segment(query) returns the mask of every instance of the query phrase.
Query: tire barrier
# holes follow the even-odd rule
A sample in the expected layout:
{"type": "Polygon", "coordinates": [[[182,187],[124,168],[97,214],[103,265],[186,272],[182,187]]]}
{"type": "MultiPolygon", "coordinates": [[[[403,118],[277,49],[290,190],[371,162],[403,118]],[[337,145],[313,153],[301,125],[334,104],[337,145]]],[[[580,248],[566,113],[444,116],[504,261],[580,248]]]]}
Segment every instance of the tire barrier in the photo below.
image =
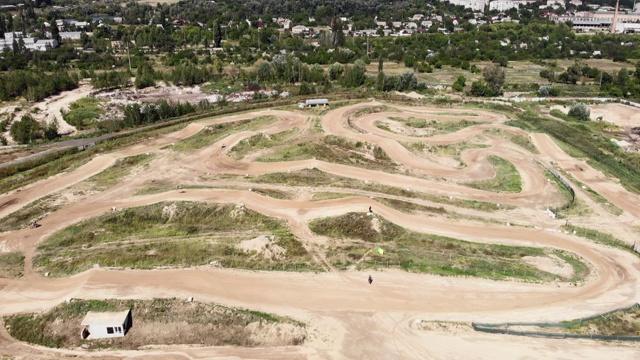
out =
{"type": "Polygon", "coordinates": [[[545,323],[547,322],[535,323],[518,322],[510,323],[496,323],[492,324],[472,322],[472,326],[475,331],[498,334],[559,339],[570,338],[585,339],[608,340],[633,341],[640,341],[640,336],[624,335],[579,334],[556,332],[532,331],[508,329],[509,327],[518,326],[518,327],[529,326],[543,328],[568,328],[586,322],[600,318],[619,312],[629,311],[631,309],[640,307],[640,304],[637,303],[631,306],[610,311],[605,313],[579,319],[568,322],[554,323],[545,323]]]}

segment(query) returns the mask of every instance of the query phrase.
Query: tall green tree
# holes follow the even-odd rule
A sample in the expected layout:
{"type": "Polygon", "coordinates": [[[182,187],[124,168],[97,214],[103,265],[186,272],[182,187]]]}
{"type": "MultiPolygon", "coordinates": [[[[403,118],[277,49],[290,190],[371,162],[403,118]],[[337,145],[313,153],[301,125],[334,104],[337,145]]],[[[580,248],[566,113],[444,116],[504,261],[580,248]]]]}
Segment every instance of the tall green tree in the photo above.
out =
{"type": "Polygon", "coordinates": [[[10,130],[10,134],[15,141],[21,144],[27,144],[41,137],[41,129],[40,125],[34,118],[29,115],[24,115],[21,120],[13,123],[10,130]]]}
{"type": "Polygon", "coordinates": [[[214,23],[213,31],[215,47],[219,48],[220,46],[221,48],[221,43],[223,36],[221,26],[219,20],[214,23]]]}

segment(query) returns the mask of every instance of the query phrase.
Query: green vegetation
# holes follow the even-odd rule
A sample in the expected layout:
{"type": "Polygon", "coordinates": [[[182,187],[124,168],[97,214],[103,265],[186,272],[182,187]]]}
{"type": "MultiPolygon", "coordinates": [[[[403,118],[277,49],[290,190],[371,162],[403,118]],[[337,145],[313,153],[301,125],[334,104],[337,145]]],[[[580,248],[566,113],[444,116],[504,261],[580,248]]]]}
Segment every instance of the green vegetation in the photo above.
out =
{"type": "Polygon", "coordinates": [[[528,136],[514,134],[508,131],[501,129],[489,129],[484,131],[485,133],[501,137],[525,149],[530,152],[535,154],[539,154],[539,152],[528,136]]]}
{"type": "Polygon", "coordinates": [[[19,252],[7,252],[3,253],[0,253],[0,278],[18,278],[23,275],[24,267],[24,260],[25,258],[23,254],[19,252]]]}
{"type": "Polygon", "coordinates": [[[592,129],[592,122],[562,122],[542,117],[531,111],[515,112],[519,120],[506,123],[532,131],[545,132],[566,145],[578,150],[588,158],[588,163],[608,175],[618,178],[623,186],[628,190],[640,194],[640,177],[636,175],[640,172],[640,154],[627,153],[608,139],[610,138],[592,129]]]}
{"type": "Polygon", "coordinates": [[[241,141],[231,149],[229,156],[237,160],[241,160],[247,154],[251,152],[279,145],[293,136],[297,131],[297,129],[293,129],[270,135],[265,133],[258,134],[241,141]]]}
{"type": "Polygon", "coordinates": [[[87,180],[88,182],[93,184],[98,189],[103,190],[118,184],[135,168],[148,164],[152,159],[154,155],[141,154],[133,156],[119,159],[111,166],[98,174],[95,175],[87,180]]]}
{"type": "Polygon", "coordinates": [[[262,188],[252,188],[252,191],[258,194],[271,197],[277,199],[291,199],[292,197],[290,193],[283,191],[274,189],[262,188]]]}
{"type": "MultiPolygon", "coordinates": [[[[371,268],[397,266],[405,270],[438,274],[472,276],[499,280],[503,279],[514,278],[530,281],[550,281],[561,277],[544,271],[526,263],[522,258],[526,256],[545,256],[556,252],[549,249],[474,243],[446,237],[409,231],[382,218],[368,216],[362,213],[351,213],[341,216],[316,220],[310,223],[310,229],[320,235],[341,239],[327,254],[327,258],[335,267],[342,268],[355,264],[360,268],[371,268]],[[372,250],[376,247],[384,248],[384,256],[372,250]]],[[[573,259],[575,273],[581,277],[585,276],[586,267],[577,260],[573,259]],[[577,267],[577,262],[583,267],[577,267]]]]}
{"type": "Polygon", "coordinates": [[[572,194],[562,182],[546,168],[543,167],[546,178],[554,182],[558,188],[562,196],[563,200],[563,205],[557,207],[553,209],[556,215],[565,209],[569,208],[573,205],[576,200],[572,194]]]}
{"type": "Polygon", "coordinates": [[[62,198],[58,195],[48,195],[35,201],[8,215],[0,220],[0,232],[15,230],[18,230],[30,225],[31,221],[35,219],[40,219],[47,214],[56,210],[62,205],[62,198]]]}
{"type": "Polygon", "coordinates": [[[304,160],[313,158],[323,161],[385,171],[392,171],[396,169],[396,165],[380,147],[372,144],[367,144],[360,142],[352,142],[346,139],[332,135],[328,135],[320,140],[303,142],[282,148],[271,153],[258,157],[257,161],[271,162],[304,160]],[[372,155],[374,159],[370,159],[367,155],[372,155]]]}
{"type": "MultiPolygon", "coordinates": [[[[253,335],[249,325],[258,323],[276,326],[280,324],[304,328],[305,324],[291,318],[249,310],[232,308],[212,303],[192,302],[173,298],[171,299],[136,300],[81,300],[75,299],[69,303],[63,303],[44,313],[12,315],[4,318],[5,326],[13,338],[33,344],[55,348],[76,348],[82,346],[92,350],[104,348],[134,350],[153,345],[197,344],[201,346],[239,346],[246,347],[275,345],[261,342],[253,335]],[[121,311],[131,309],[135,325],[130,331],[132,335],[121,338],[94,340],[82,340],[79,335],[81,321],[88,311],[100,312],[121,311]],[[158,327],[176,327],[182,330],[177,332],[157,332],[158,327]]],[[[303,329],[295,335],[285,336],[278,345],[298,345],[304,341],[305,333],[303,329]]]]}
{"type": "Polygon", "coordinates": [[[476,137],[470,140],[457,143],[441,145],[434,145],[424,142],[418,142],[402,143],[402,145],[410,151],[418,155],[425,155],[425,154],[452,158],[456,160],[460,163],[460,167],[466,166],[462,160],[461,157],[463,151],[468,149],[487,148],[490,146],[479,142],[483,140],[479,137],[476,137]]]}
{"type": "Polygon", "coordinates": [[[618,216],[622,214],[623,210],[611,203],[605,198],[597,192],[583,183],[578,180],[569,173],[563,170],[562,174],[568,178],[571,182],[575,184],[581,188],[586,188],[586,192],[589,197],[594,201],[600,205],[603,209],[612,214],[618,216]]]}
{"type": "Polygon", "coordinates": [[[392,208],[408,213],[430,213],[443,215],[448,213],[443,207],[435,207],[422,205],[411,202],[393,199],[381,197],[380,198],[376,198],[376,200],[392,208]]]}
{"type": "Polygon", "coordinates": [[[94,98],[82,98],[70,104],[68,113],[63,113],[63,117],[66,122],[80,130],[92,127],[91,121],[96,119],[104,112],[99,105],[100,101],[94,98]]]}
{"type": "Polygon", "coordinates": [[[335,199],[350,197],[354,195],[351,193],[329,192],[317,192],[313,194],[312,200],[315,201],[319,201],[335,199]]]}
{"type": "Polygon", "coordinates": [[[626,336],[640,336],[640,307],[635,306],[628,310],[616,312],[590,320],[578,323],[563,329],[564,332],[580,334],[596,334],[603,335],[626,336]]]}
{"type": "Polygon", "coordinates": [[[572,233],[575,232],[575,235],[591,240],[597,243],[628,251],[634,254],[639,255],[632,248],[630,245],[612,235],[600,231],[582,227],[571,225],[566,225],[562,228],[572,233]]]}
{"type": "Polygon", "coordinates": [[[2,192],[7,192],[65,171],[70,171],[90,161],[98,153],[110,151],[115,149],[162,136],[167,133],[173,132],[183,128],[186,124],[179,124],[149,131],[141,132],[99,143],[95,146],[79,152],[75,149],[70,149],[41,157],[36,159],[27,161],[11,166],[0,168],[0,188],[2,192]]]}
{"type": "Polygon", "coordinates": [[[466,119],[458,120],[432,120],[430,121],[426,119],[411,117],[407,118],[399,117],[389,117],[390,120],[397,121],[405,124],[410,127],[418,129],[429,129],[429,134],[424,136],[431,136],[450,133],[460,130],[467,127],[482,124],[482,122],[471,121],[466,119]]]}
{"type": "Polygon", "coordinates": [[[240,206],[182,202],[172,204],[161,203],[108,213],[66,228],[54,234],[38,246],[34,265],[44,271],[52,272],[53,276],[61,276],[85,271],[95,265],[111,267],[127,267],[147,269],[162,266],[190,266],[207,264],[214,261],[226,267],[271,270],[319,270],[304,247],[289,231],[287,225],[283,221],[270,218],[240,206]],[[274,237],[266,246],[283,248],[283,255],[272,258],[251,252],[246,252],[237,246],[242,241],[256,238],[262,235],[270,235],[274,237]]]}
{"type": "Polygon", "coordinates": [[[521,179],[515,167],[508,161],[499,157],[491,155],[487,158],[494,167],[496,174],[492,179],[483,180],[474,182],[466,183],[465,185],[475,188],[488,191],[499,192],[520,192],[522,189],[522,184],[521,179]]]}
{"type": "Polygon", "coordinates": [[[275,122],[279,119],[273,116],[262,116],[251,119],[242,120],[238,121],[207,126],[195,135],[176,143],[172,148],[177,151],[185,152],[200,149],[211,145],[229,135],[240,131],[251,130],[255,130],[275,122]]]}
{"type": "MultiPolygon", "coordinates": [[[[267,183],[280,184],[292,186],[307,186],[312,183],[316,186],[330,186],[340,188],[346,188],[363,190],[376,193],[400,196],[410,199],[417,198],[438,203],[483,211],[489,211],[514,209],[511,205],[498,207],[493,203],[479,201],[473,200],[459,199],[443,196],[439,196],[421,192],[390,186],[371,183],[364,183],[360,181],[344,177],[329,174],[317,169],[308,170],[306,169],[289,173],[271,173],[251,178],[249,181],[257,183],[267,183]]],[[[239,180],[244,178],[238,177],[239,180]]]]}

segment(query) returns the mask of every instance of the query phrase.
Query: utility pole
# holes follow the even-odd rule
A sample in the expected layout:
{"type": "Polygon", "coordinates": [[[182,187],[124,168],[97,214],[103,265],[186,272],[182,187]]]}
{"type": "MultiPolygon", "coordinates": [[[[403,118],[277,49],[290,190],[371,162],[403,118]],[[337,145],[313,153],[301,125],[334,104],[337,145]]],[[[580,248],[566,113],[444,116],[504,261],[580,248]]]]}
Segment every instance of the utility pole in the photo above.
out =
{"type": "Polygon", "coordinates": [[[130,72],[132,72],[131,60],[130,55],[130,48],[129,39],[127,39],[127,51],[129,67],[130,72]]]}

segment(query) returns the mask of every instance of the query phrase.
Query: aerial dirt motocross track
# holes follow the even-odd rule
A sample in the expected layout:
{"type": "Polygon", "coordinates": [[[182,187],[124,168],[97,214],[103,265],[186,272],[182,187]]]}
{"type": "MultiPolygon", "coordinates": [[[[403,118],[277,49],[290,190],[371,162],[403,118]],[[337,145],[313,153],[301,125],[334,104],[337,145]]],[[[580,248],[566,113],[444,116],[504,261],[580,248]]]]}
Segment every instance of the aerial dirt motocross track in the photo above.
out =
{"type": "MultiPolygon", "coordinates": [[[[376,101],[337,108],[320,116],[300,111],[267,110],[195,122],[175,133],[112,153],[98,155],[83,166],[0,196],[0,219],[47,195],[65,190],[112,166],[119,158],[146,153],[156,154],[148,169],[106,190],[69,202],[40,221],[42,227],[0,233],[0,251],[21,251],[26,255],[24,277],[17,279],[0,279],[0,315],[47,310],[68,298],[131,298],[188,297],[290,316],[307,323],[308,337],[302,346],[273,348],[211,348],[172,346],[136,351],[94,351],[48,349],[18,342],[0,328],[0,355],[42,359],[66,357],[160,359],[244,358],[267,359],[425,359],[524,358],[637,359],[640,348],[634,345],[572,340],[533,339],[471,332],[424,331],[413,326],[415,319],[469,322],[560,321],[599,313],[640,301],[640,259],[632,254],[557,231],[565,221],[550,219],[543,211],[562,202],[556,184],[548,181],[540,164],[554,162],[623,210],[623,215],[613,216],[587,197],[582,189],[576,189],[577,195],[594,213],[581,221],[585,226],[606,231],[631,244],[640,221],[640,198],[583,162],[569,157],[546,135],[529,133],[503,124],[507,116],[477,109],[435,108],[388,105],[379,112],[362,114],[357,111],[383,106],[376,101]],[[45,278],[31,267],[37,244],[59,229],[112,210],[155,203],[163,201],[195,201],[240,204],[265,215],[287,220],[293,233],[307,245],[317,246],[323,240],[309,232],[309,220],[355,212],[366,212],[370,205],[376,214],[407,229],[477,242],[559,248],[578,255],[592,268],[590,278],[577,286],[564,283],[535,284],[520,282],[426,275],[393,270],[371,272],[335,270],[325,263],[326,273],[257,272],[203,267],[165,270],[119,270],[93,269],[67,278],[45,278]],[[250,183],[218,181],[218,189],[189,189],[145,195],[134,195],[152,180],[183,184],[206,183],[207,175],[228,174],[252,177],[270,173],[294,171],[313,167],[331,174],[371,183],[400,187],[460,199],[469,199],[513,206],[514,210],[491,213],[491,223],[406,214],[376,201],[361,192],[353,191],[351,197],[311,202],[312,191],[341,191],[328,188],[316,189],[312,183],[294,190],[297,195],[290,200],[275,199],[249,191],[250,183]],[[273,134],[291,129],[309,130],[318,116],[324,134],[375,144],[406,171],[393,173],[311,159],[285,162],[256,162],[251,155],[237,161],[227,154],[240,141],[260,133],[273,134]],[[421,137],[386,131],[375,125],[378,120],[394,116],[457,121],[471,112],[478,123],[449,134],[421,137]],[[170,145],[191,137],[208,126],[269,115],[279,119],[257,131],[240,131],[204,148],[186,153],[174,152],[170,145]],[[496,174],[487,157],[494,154],[514,164],[522,180],[521,193],[496,193],[463,186],[466,181],[489,179],[496,174]],[[488,147],[461,150],[460,159],[468,166],[457,168],[412,153],[400,143],[454,144],[481,136],[488,147]],[[491,128],[529,137],[540,153],[536,155],[500,137],[484,132],[491,128]],[[373,286],[365,282],[370,272],[374,278],[373,286]],[[526,226],[507,226],[511,222],[526,226]]],[[[458,210],[473,215],[488,215],[468,209],[458,210]]]]}

